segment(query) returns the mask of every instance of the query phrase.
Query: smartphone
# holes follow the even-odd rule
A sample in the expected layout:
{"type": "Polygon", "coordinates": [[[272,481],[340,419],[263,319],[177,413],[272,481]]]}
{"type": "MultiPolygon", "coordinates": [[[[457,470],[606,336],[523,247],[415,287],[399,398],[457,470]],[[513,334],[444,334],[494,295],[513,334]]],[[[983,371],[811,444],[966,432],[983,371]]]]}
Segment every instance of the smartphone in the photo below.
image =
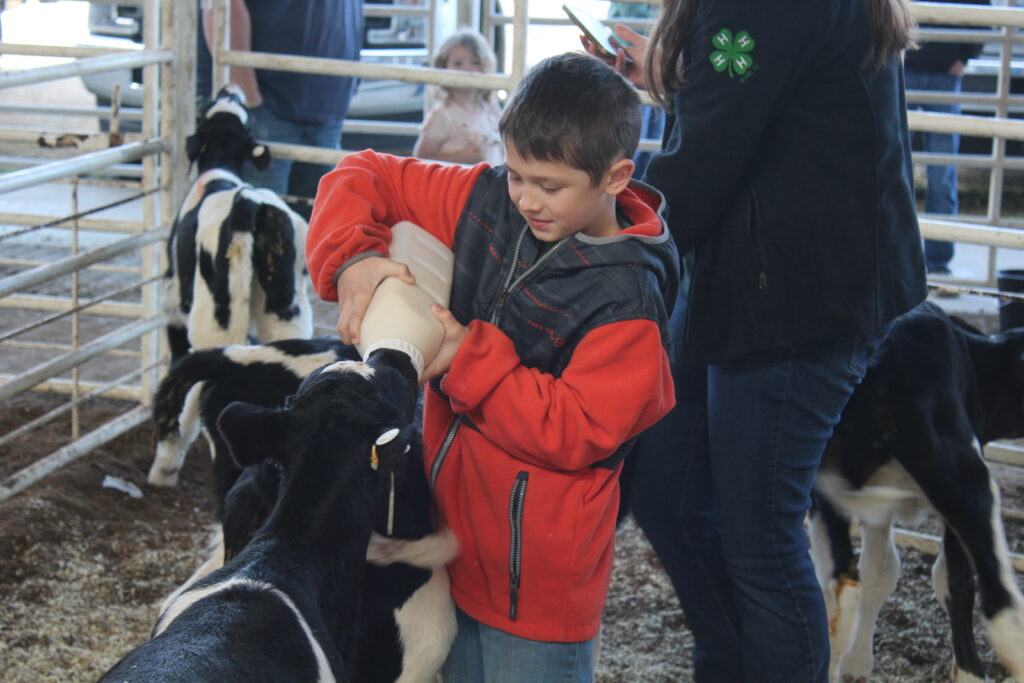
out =
{"type": "Polygon", "coordinates": [[[615,57],[618,47],[632,47],[632,44],[615,35],[611,29],[595,17],[585,11],[563,3],[562,8],[568,16],[593,43],[597,45],[599,51],[608,56],[615,57]]]}

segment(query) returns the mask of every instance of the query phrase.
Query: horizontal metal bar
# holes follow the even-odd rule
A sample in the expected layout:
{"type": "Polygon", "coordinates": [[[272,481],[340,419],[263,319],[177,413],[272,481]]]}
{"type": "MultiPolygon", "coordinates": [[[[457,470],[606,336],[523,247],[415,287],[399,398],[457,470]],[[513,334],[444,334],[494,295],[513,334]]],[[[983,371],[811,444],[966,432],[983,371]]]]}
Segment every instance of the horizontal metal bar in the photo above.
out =
{"type": "MultiPolygon", "coordinates": [[[[132,267],[112,266],[99,264],[89,266],[85,269],[94,272],[122,273],[137,274],[141,274],[141,267],[132,267]]],[[[0,264],[34,268],[40,266],[47,265],[53,261],[47,260],[42,261],[38,260],[8,259],[0,258],[0,264]]]]}
{"type": "Polygon", "coordinates": [[[100,247],[16,274],[0,280],[0,297],[10,294],[46,281],[54,277],[82,269],[87,266],[159,241],[167,237],[167,230],[162,228],[134,235],[100,247]]]}
{"type": "MultiPolygon", "coordinates": [[[[54,351],[69,352],[80,347],[74,345],[70,343],[65,343],[38,341],[28,341],[6,340],[1,343],[3,348],[13,348],[54,351]]],[[[142,352],[123,349],[113,349],[105,353],[109,356],[116,358],[141,358],[142,352]]],[[[1024,299],[1024,295],[1020,296],[1024,299]]]]}
{"type": "MultiPolygon", "coordinates": [[[[35,227],[41,222],[47,228],[71,229],[72,225],[65,225],[75,220],[70,217],[62,217],[33,214],[9,213],[0,213],[0,224],[7,225],[22,225],[35,227]]],[[[112,232],[133,233],[138,232],[141,222],[137,221],[81,218],[77,221],[79,230],[105,232],[112,232]]],[[[0,238],[5,237],[1,233],[0,238]]]]}
{"type": "MultiPolygon", "coordinates": [[[[89,391],[77,400],[71,400],[23,425],[15,428],[0,436],[0,446],[38,428],[68,412],[73,408],[94,397],[112,398],[116,400],[128,400],[138,403],[142,403],[142,388],[136,384],[124,384],[127,374],[111,382],[88,382],[81,379],[78,383],[78,391],[89,391]]],[[[75,383],[70,380],[57,380],[44,381],[32,388],[33,391],[66,396],[74,393],[75,383]]],[[[0,375],[0,380],[6,379],[10,375],[0,375]]],[[[139,375],[140,371],[136,370],[130,375],[139,375]]]]}
{"type": "Polygon", "coordinates": [[[364,4],[363,9],[363,13],[364,17],[381,17],[386,18],[403,16],[430,17],[430,8],[425,5],[417,5],[403,6],[395,4],[381,5],[364,4]]]}
{"type": "Polygon", "coordinates": [[[956,114],[946,114],[930,112],[911,111],[907,113],[909,126],[912,130],[992,137],[1020,140],[1024,140],[1024,120],[956,114]]]}
{"type": "Polygon", "coordinates": [[[1005,170],[1024,170],[1024,157],[1007,157],[997,160],[991,155],[945,154],[922,152],[914,152],[912,158],[915,164],[924,165],[953,165],[963,168],[975,168],[992,169],[998,166],[1005,170]]]}
{"type": "Polygon", "coordinates": [[[1003,26],[1015,28],[1024,28],[1024,13],[1017,9],[1007,9],[995,7],[973,5],[969,6],[928,2],[909,2],[912,17],[918,22],[923,23],[976,26],[982,27],[1003,26]]]}
{"type": "Polygon", "coordinates": [[[83,363],[123,344],[162,327],[163,321],[158,318],[150,318],[129,324],[100,337],[87,344],[81,346],[76,350],[37,365],[0,386],[0,400],[5,400],[36,385],[43,380],[49,379],[73,367],[83,363]]]}
{"type": "Polygon", "coordinates": [[[413,122],[399,122],[377,121],[358,119],[346,119],[343,123],[343,131],[347,133],[374,134],[385,134],[417,136],[418,135],[421,124],[413,122]]]}
{"type": "Polygon", "coordinates": [[[81,58],[89,57],[123,53],[137,54],[138,50],[133,48],[98,47],[82,46],[58,46],[1,42],[0,47],[0,54],[6,54],[30,56],[81,58]]]}
{"type": "MultiPolygon", "coordinates": [[[[72,302],[69,298],[44,295],[11,295],[0,300],[0,308],[20,309],[42,311],[69,311],[72,302]]],[[[99,303],[84,310],[85,314],[95,316],[131,318],[137,318],[143,315],[142,305],[124,302],[110,302],[108,303],[99,303]]],[[[9,333],[5,332],[4,337],[9,333]]]]}
{"type": "Polygon", "coordinates": [[[1012,444],[1001,442],[994,442],[984,446],[984,456],[986,460],[999,463],[1021,467],[1024,467],[1024,448],[1012,444]]]}
{"type": "MultiPolygon", "coordinates": [[[[162,279],[163,275],[158,275],[146,280],[132,283],[101,296],[92,298],[73,306],[73,301],[67,298],[47,296],[23,297],[25,304],[34,303],[46,303],[52,305],[48,310],[57,312],[26,324],[18,328],[0,332],[0,341],[6,340],[73,314],[83,312],[87,315],[100,315],[96,309],[103,307],[112,310],[120,310],[122,317],[143,317],[143,308],[141,304],[133,304],[123,303],[118,305],[119,309],[103,302],[130,291],[138,289],[162,279]],[[58,307],[53,307],[55,303],[58,307]]],[[[6,298],[0,299],[0,303],[8,302],[6,298]]]]}
{"type": "MultiPolygon", "coordinates": [[[[29,105],[6,103],[0,103],[0,113],[40,114],[82,117],[109,117],[111,113],[111,107],[54,106],[29,105]]],[[[122,120],[142,120],[142,108],[120,107],[118,117],[122,120]]]]}
{"type": "Polygon", "coordinates": [[[140,406],[107,423],[77,440],[41,459],[5,479],[0,486],[0,502],[22,491],[51,473],[148,420],[150,416],[149,407],[140,406]]]}
{"type": "Polygon", "coordinates": [[[977,28],[967,29],[952,27],[945,27],[939,28],[931,26],[929,27],[918,27],[912,34],[914,40],[921,42],[985,43],[1001,40],[1001,31],[987,28],[977,28]]]}
{"type": "Polygon", "coordinates": [[[158,154],[169,151],[168,143],[160,138],[144,142],[134,142],[109,149],[81,154],[70,159],[56,161],[0,175],[0,194],[45,182],[88,172],[121,162],[133,161],[152,154],[158,154]]]}
{"type": "MultiPolygon", "coordinates": [[[[22,230],[17,230],[0,234],[0,241],[8,239],[18,235],[33,231],[83,219],[88,216],[108,209],[127,204],[159,191],[161,188],[157,187],[152,189],[143,191],[83,210],[69,215],[56,218],[50,221],[37,224],[22,230]]],[[[138,220],[128,224],[133,226],[132,232],[136,232],[139,224],[138,220]]],[[[80,221],[77,226],[80,229],[87,229],[80,221]]]]}
{"type": "Polygon", "coordinates": [[[171,51],[144,50],[79,58],[69,63],[4,72],[0,73],[0,89],[23,85],[32,84],[102,72],[137,68],[170,62],[174,57],[171,51]]]}
{"type": "Polygon", "coordinates": [[[332,149],[302,145],[287,144],[260,140],[270,148],[272,158],[298,160],[310,163],[334,166],[343,157],[350,152],[332,149]]]}
{"type": "Polygon", "coordinates": [[[1024,232],[1016,229],[1012,229],[918,217],[922,236],[931,239],[956,242],[966,242],[1019,249],[1024,249],[1024,232]]]}
{"type": "MultiPolygon", "coordinates": [[[[91,173],[98,176],[107,176],[140,178],[142,174],[141,166],[129,164],[115,164],[99,169],[94,169],[91,173]]],[[[32,168],[47,162],[38,158],[8,155],[0,155],[0,166],[11,168],[32,168]]],[[[137,186],[139,181],[122,181],[123,185],[129,183],[137,186]]],[[[86,184],[86,178],[81,178],[82,184],[86,184]]]]}
{"type": "MultiPolygon", "coordinates": [[[[59,379],[49,381],[37,386],[34,390],[66,395],[74,393],[75,388],[87,393],[69,401],[0,436],[0,447],[70,411],[73,407],[81,405],[91,399],[102,396],[106,398],[142,402],[142,388],[137,385],[126,385],[127,381],[162,364],[158,362],[143,368],[136,369],[108,382],[75,381],[59,379]]],[[[0,374],[0,379],[8,377],[0,374]]]]}
{"type": "Polygon", "coordinates": [[[481,89],[511,89],[516,85],[511,76],[500,74],[485,74],[434,69],[430,67],[374,64],[347,60],[295,56],[261,52],[225,51],[220,54],[220,63],[231,66],[238,66],[294,72],[309,72],[323,75],[348,76],[370,79],[392,79],[410,82],[432,83],[452,87],[471,87],[481,89]]]}
{"type": "MultiPolygon", "coordinates": [[[[984,105],[985,109],[994,111],[1004,101],[997,93],[973,92],[967,92],[906,90],[907,100],[909,104],[963,104],[984,105]]],[[[1010,107],[1024,105],[1024,96],[1018,95],[1007,95],[1007,102],[1010,107]]]]}
{"type": "MultiPolygon", "coordinates": [[[[894,528],[893,533],[895,543],[902,548],[911,548],[930,555],[938,555],[942,547],[942,539],[936,536],[898,528],[894,528]]],[[[1024,555],[1009,553],[1013,567],[1017,572],[1024,573],[1024,555]]]]}
{"type": "Polygon", "coordinates": [[[113,137],[111,133],[97,133],[84,131],[63,131],[58,133],[50,131],[41,131],[37,129],[4,127],[0,129],[0,141],[11,142],[32,143],[42,148],[85,149],[106,149],[111,147],[111,139],[117,140],[116,144],[140,141],[145,139],[141,134],[135,133],[120,134],[120,138],[113,137]]]}

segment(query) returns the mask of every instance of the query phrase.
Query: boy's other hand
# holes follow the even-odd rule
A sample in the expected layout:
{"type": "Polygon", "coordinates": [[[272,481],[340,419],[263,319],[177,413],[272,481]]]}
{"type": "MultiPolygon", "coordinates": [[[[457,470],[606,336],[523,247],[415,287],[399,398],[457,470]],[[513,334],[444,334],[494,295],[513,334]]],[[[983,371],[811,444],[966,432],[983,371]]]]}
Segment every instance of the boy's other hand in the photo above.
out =
{"type": "Polygon", "coordinates": [[[339,277],[337,283],[339,314],[337,330],[343,343],[354,345],[358,343],[362,320],[377,287],[387,277],[397,277],[411,285],[416,282],[407,265],[383,257],[368,257],[353,264],[344,270],[339,277]]]}
{"type": "Polygon", "coordinates": [[[431,379],[442,374],[448,370],[455,356],[462,344],[471,332],[469,328],[460,324],[449,310],[437,304],[432,304],[431,310],[434,315],[441,323],[444,328],[445,336],[437,355],[428,364],[421,377],[421,383],[425,383],[431,379]]]}

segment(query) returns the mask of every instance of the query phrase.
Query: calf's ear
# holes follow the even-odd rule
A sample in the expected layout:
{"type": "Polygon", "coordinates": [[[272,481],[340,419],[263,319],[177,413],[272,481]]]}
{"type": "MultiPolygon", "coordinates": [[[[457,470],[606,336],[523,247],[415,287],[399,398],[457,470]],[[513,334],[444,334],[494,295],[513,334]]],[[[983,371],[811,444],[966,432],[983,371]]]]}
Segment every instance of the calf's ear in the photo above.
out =
{"type": "Polygon", "coordinates": [[[202,146],[202,140],[198,134],[194,134],[187,137],[185,144],[187,156],[191,163],[196,161],[200,153],[202,146]]]}
{"type": "Polygon", "coordinates": [[[283,411],[240,402],[233,402],[222,411],[217,420],[217,428],[228,445],[230,454],[236,465],[241,468],[262,462],[267,459],[282,460],[285,454],[284,441],[287,423],[287,415],[283,411]]]}
{"type": "Polygon", "coordinates": [[[257,143],[253,145],[250,151],[250,158],[257,169],[262,172],[269,166],[271,159],[271,154],[269,148],[265,145],[257,143]]]}
{"type": "Polygon", "coordinates": [[[415,434],[415,429],[410,425],[403,427],[386,429],[377,438],[375,444],[375,452],[379,461],[380,467],[387,471],[395,470],[400,463],[402,458],[410,449],[410,443],[415,434]]]}

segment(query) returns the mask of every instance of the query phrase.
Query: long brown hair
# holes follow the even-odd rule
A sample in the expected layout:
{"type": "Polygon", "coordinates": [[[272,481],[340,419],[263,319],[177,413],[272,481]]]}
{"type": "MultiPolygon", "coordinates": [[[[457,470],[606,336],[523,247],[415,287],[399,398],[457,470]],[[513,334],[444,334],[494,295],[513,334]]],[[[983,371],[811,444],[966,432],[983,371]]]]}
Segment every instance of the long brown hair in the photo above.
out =
{"type": "MultiPolygon", "coordinates": [[[[644,69],[647,88],[652,98],[663,107],[671,109],[673,95],[681,90],[684,80],[683,50],[686,36],[700,0],[664,0],[661,13],[652,31],[646,55],[644,69]]],[[[907,0],[860,0],[865,3],[871,27],[871,41],[863,64],[881,67],[891,55],[913,46],[911,35],[914,25],[907,0]]]]}

